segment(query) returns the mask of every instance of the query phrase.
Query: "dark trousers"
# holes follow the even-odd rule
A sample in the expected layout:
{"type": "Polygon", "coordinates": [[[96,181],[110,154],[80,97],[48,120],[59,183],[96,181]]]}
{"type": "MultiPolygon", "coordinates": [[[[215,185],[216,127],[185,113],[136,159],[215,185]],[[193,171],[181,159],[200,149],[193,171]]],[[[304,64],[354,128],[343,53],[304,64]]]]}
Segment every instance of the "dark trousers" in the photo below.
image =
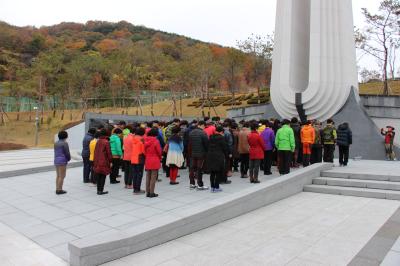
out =
{"type": "Polygon", "coordinates": [[[333,163],[334,157],[335,145],[333,144],[324,144],[324,153],[323,158],[324,162],[328,162],[333,163]]]}
{"type": "Polygon", "coordinates": [[[256,181],[258,180],[258,176],[260,168],[261,160],[257,159],[255,160],[250,160],[249,165],[249,171],[250,181],[256,181]]]}
{"type": "Polygon", "coordinates": [[[106,175],[100,174],[96,174],[97,186],[97,191],[99,192],[103,192],[106,178],[106,175]]]}
{"type": "Polygon", "coordinates": [[[322,162],[322,146],[320,145],[313,145],[312,148],[311,158],[310,160],[311,164],[320,163],[322,162]]]}
{"type": "Polygon", "coordinates": [[[134,192],[139,192],[141,189],[142,177],[143,179],[144,164],[132,164],[131,167],[132,176],[133,180],[133,186],[134,192]]]}
{"type": "Polygon", "coordinates": [[[165,172],[167,178],[171,177],[170,176],[170,171],[169,167],[166,163],[167,154],[165,153],[163,153],[162,162],[163,171],[165,172]]]}
{"type": "Polygon", "coordinates": [[[90,183],[91,181],[94,185],[95,184],[97,183],[96,178],[97,177],[95,173],[94,174],[93,165],[93,161],[90,161],[91,172],[90,177],[90,183]]]}
{"type": "Polygon", "coordinates": [[[222,173],[221,171],[211,171],[210,176],[210,184],[211,188],[215,188],[218,189],[219,187],[220,180],[222,173]]]}
{"type": "Polygon", "coordinates": [[[239,167],[239,165],[240,159],[238,158],[233,158],[233,169],[234,171],[238,171],[239,167]]]}
{"type": "Polygon", "coordinates": [[[249,169],[249,154],[240,154],[240,162],[241,160],[240,167],[240,171],[242,176],[248,175],[247,174],[247,173],[249,169]]]}
{"type": "Polygon", "coordinates": [[[273,151],[271,150],[267,151],[264,151],[264,159],[263,163],[264,167],[263,166],[264,172],[264,174],[268,174],[271,173],[272,159],[273,155],[273,151]]]}
{"type": "Polygon", "coordinates": [[[195,184],[197,178],[197,183],[199,187],[203,187],[203,185],[204,185],[202,180],[203,170],[204,158],[197,158],[193,157],[195,158],[191,158],[190,167],[189,177],[191,186],[192,185],[196,185],[195,184]]]}
{"type": "Polygon", "coordinates": [[[311,155],[307,154],[303,154],[303,167],[306,167],[310,165],[311,157],[311,155]]]}
{"type": "Polygon", "coordinates": [[[82,157],[83,161],[83,181],[84,183],[88,183],[90,182],[90,178],[91,168],[89,157],[82,157]]]}
{"type": "Polygon", "coordinates": [[[131,186],[132,184],[132,180],[133,176],[132,173],[131,162],[126,160],[123,161],[124,177],[124,181],[126,186],[131,186]]]}
{"type": "Polygon", "coordinates": [[[291,164],[293,167],[297,167],[298,166],[299,156],[299,148],[296,148],[292,154],[292,157],[291,164]]]}
{"type": "Polygon", "coordinates": [[[279,173],[282,175],[289,174],[290,172],[291,158],[293,157],[293,153],[290,151],[278,151],[279,163],[279,173]]]}
{"type": "Polygon", "coordinates": [[[111,183],[115,183],[117,181],[116,179],[119,173],[119,169],[121,164],[121,159],[119,158],[112,158],[112,167],[110,177],[110,181],[111,183]]]}
{"type": "Polygon", "coordinates": [[[339,161],[340,165],[342,165],[347,166],[348,162],[349,154],[349,146],[339,146],[339,161]]]}

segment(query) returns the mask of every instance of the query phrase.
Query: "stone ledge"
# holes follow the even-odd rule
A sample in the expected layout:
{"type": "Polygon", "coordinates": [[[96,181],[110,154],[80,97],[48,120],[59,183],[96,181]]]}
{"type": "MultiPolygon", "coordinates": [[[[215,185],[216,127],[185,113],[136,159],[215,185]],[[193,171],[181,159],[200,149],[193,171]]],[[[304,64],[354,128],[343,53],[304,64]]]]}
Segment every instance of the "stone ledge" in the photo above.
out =
{"type": "MultiPolygon", "coordinates": [[[[53,165],[47,165],[49,166],[44,166],[33,168],[31,168],[16,170],[1,172],[0,173],[0,178],[5,178],[18,176],[34,174],[38,173],[47,172],[55,170],[55,166],[53,165]]],[[[84,166],[82,162],[73,162],[68,164],[68,168],[72,168],[84,166]]]]}
{"type": "Polygon", "coordinates": [[[77,240],[69,243],[70,259],[70,264],[76,266],[97,265],[123,257],[140,251],[178,238],[198,231],[265,206],[303,191],[304,185],[311,184],[313,178],[318,177],[322,171],[327,170],[332,168],[332,164],[318,164],[298,170],[287,175],[238,192],[234,194],[214,200],[206,207],[197,207],[192,210],[184,210],[180,214],[178,209],[173,215],[167,214],[161,216],[157,219],[138,226],[131,229],[98,237],[90,237],[77,240]]]}

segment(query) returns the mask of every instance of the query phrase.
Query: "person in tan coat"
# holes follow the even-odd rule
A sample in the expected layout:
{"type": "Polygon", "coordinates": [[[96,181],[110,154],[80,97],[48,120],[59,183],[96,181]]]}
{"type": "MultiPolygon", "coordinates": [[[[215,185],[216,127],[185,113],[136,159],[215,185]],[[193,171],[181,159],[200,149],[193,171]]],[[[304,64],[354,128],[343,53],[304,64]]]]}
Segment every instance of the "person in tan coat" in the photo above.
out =
{"type": "Polygon", "coordinates": [[[240,159],[240,166],[241,178],[246,178],[249,176],[247,175],[249,168],[249,150],[248,135],[250,134],[249,123],[245,122],[242,129],[240,131],[238,135],[238,151],[240,159]]]}

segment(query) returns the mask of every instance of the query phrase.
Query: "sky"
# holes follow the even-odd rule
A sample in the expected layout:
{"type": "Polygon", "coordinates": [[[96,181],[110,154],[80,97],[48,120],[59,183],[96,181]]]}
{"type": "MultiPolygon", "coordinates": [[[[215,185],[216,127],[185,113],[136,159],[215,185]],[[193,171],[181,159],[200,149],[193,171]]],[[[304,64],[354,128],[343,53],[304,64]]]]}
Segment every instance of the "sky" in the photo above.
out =
{"type": "MultiPolygon", "coordinates": [[[[64,21],[71,22],[79,22],[83,23],[89,20],[101,20],[115,22],[125,20],[134,24],[183,35],[204,41],[211,42],[227,46],[236,46],[237,40],[244,40],[252,34],[264,36],[273,33],[275,24],[276,0],[116,0],[112,1],[106,0],[0,0],[0,20],[19,26],[33,25],[37,27],[57,24],[64,21]]],[[[361,8],[365,7],[372,11],[377,11],[380,0],[352,0],[355,26],[362,28],[364,24],[364,20],[361,14],[361,8]]],[[[368,68],[375,68],[373,60],[364,58],[360,63],[368,68]]]]}

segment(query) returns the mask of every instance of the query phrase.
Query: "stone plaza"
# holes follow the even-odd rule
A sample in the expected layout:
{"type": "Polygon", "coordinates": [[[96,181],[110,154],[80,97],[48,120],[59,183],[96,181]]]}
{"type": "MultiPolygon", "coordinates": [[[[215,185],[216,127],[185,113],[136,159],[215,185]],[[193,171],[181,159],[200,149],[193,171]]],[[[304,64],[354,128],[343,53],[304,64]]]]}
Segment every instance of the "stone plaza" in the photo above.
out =
{"type": "MultiPolygon", "coordinates": [[[[110,194],[103,196],[96,196],[94,187],[82,183],[82,167],[68,169],[65,185],[67,195],[57,196],[54,192],[55,172],[51,171],[0,178],[0,257],[3,265],[98,265],[102,263],[106,265],[377,265],[399,265],[400,257],[399,241],[395,242],[400,234],[400,201],[384,199],[380,196],[360,197],[345,196],[350,185],[337,195],[303,192],[323,175],[343,174],[353,174],[382,180],[373,182],[391,182],[385,180],[399,178],[400,166],[397,162],[351,161],[350,167],[342,168],[323,165],[299,169],[287,176],[279,177],[275,170],[273,177],[261,177],[262,184],[254,185],[236,175],[232,177],[232,184],[223,186],[223,193],[216,194],[205,191],[190,190],[187,171],[181,171],[178,186],[170,186],[168,180],[162,175],[156,187],[161,197],[154,199],[132,195],[132,191],[124,189],[122,185],[105,185],[110,194]],[[74,261],[77,257],[70,254],[78,249],[81,255],[78,261],[74,261]],[[120,253],[121,248],[113,246],[119,241],[124,252],[120,253]],[[145,243],[138,241],[139,237],[146,238],[145,243]]],[[[32,162],[32,169],[45,166],[34,164],[38,157],[51,154],[52,150],[27,150],[0,153],[0,159],[4,165],[18,159],[25,162],[25,168],[32,162]]],[[[399,189],[392,186],[386,194],[396,193],[399,189]]],[[[359,176],[357,183],[364,182],[359,176]]],[[[19,169],[8,167],[7,171],[19,169]]]]}

